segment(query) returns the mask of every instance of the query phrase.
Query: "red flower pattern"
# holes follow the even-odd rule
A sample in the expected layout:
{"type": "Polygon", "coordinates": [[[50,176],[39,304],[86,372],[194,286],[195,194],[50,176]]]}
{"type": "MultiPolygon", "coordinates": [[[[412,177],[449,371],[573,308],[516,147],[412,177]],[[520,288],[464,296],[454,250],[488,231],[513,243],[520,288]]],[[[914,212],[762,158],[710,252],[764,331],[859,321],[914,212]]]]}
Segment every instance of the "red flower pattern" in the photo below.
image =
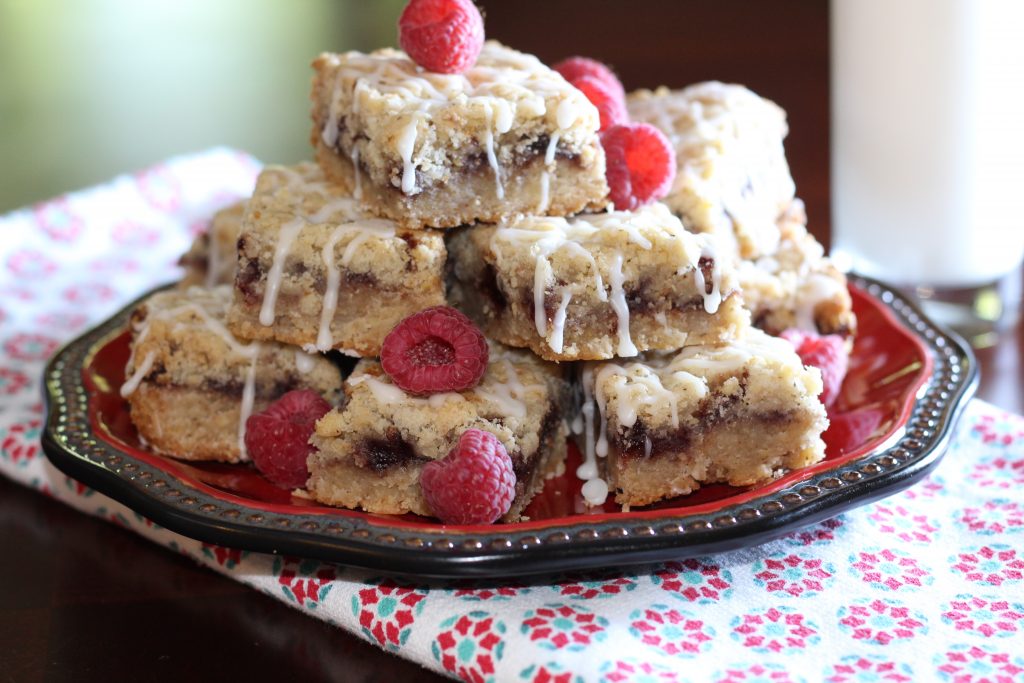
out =
{"type": "Polygon", "coordinates": [[[48,359],[57,348],[59,344],[57,340],[51,337],[39,334],[19,333],[6,340],[3,345],[3,351],[11,358],[22,361],[42,361],[48,359]]]}
{"type": "Polygon", "coordinates": [[[834,567],[826,565],[822,559],[817,557],[806,557],[793,553],[778,553],[754,562],[754,577],[757,584],[763,586],[769,593],[782,593],[795,597],[815,595],[824,590],[824,585],[834,579],[834,567]]]}
{"type": "Polygon", "coordinates": [[[732,638],[748,648],[760,653],[778,653],[804,649],[820,640],[816,626],[805,619],[804,615],[788,607],[773,607],[766,610],[759,610],[735,617],[732,621],[732,638]]]}
{"type": "Polygon", "coordinates": [[[731,574],[717,565],[693,558],[689,558],[680,562],[669,562],[654,572],[651,578],[653,582],[674,596],[689,602],[706,603],[717,602],[731,591],[731,574]]]}
{"type": "Polygon", "coordinates": [[[788,535],[785,538],[792,543],[804,546],[808,546],[818,543],[827,542],[835,540],[838,530],[844,526],[844,520],[840,517],[835,517],[824,521],[788,535]]]}
{"type": "Polygon", "coordinates": [[[331,565],[312,560],[298,560],[294,558],[279,558],[275,561],[274,572],[278,577],[278,582],[286,596],[303,607],[314,608],[325,598],[337,576],[335,568],[331,565]]]}
{"type": "Polygon", "coordinates": [[[917,560],[903,550],[883,549],[876,551],[861,551],[850,556],[851,573],[860,574],[861,580],[884,590],[897,591],[903,589],[917,589],[926,583],[930,584],[933,580],[929,573],[918,565],[917,560]]]}
{"type": "Polygon", "coordinates": [[[958,683],[1014,683],[1020,681],[1024,672],[1024,662],[1019,655],[1011,657],[1010,653],[998,650],[988,645],[979,646],[959,644],[938,657],[938,670],[943,674],[944,679],[958,683]]]}
{"type": "Polygon", "coordinates": [[[32,419],[26,422],[15,423],[5,433],[1,432],[0,445],[0,453],[7,459],[16,464],[33,460],[40,453],[39,435],[42,421],[38,419],[32,419]]]}
{"type": "Polygon", "coordinates": [[[980,634],[987,638],[995,636],[1009,636],[1016,633],[1021,633],[1024,626],[1024,605],[1017,603],[1012,604],[1005,600],[990,601],[976,596],[960,595],[957,599],[950,602],[947,611],[942,614],[943,620],[953,625],[957,631],[980,634]]]}
{"type": "Polygon", "coordinates": [[[504,641],[502,637],[505,631],[505,625],[486,612],[474,611],[467,614],[452,616],[440,624],[440,632],[431,647],[434,656],[444,669],[469,683],[484,683],[493,680],[497,662],[502,659],[504,647],[504,641]]]}
{"type": "Polygon", "coordinates": [[[985,501],[981,507],[965,507],[958,516],[957,521],[972,533],[986,535],[997,534],[1024,529],[1024,506],[1016,502],[1001,499],[985,501]]]}
{"type": "Polygon", "coordinates": [[[923,616],[911,612],[909,608],[894,600],[873,599],[875,600],[863,600],[840,609],[838,613],[840,628],[856,640],[885,645],[897,640],[907,640],[928,631],[923,616]]]}
{"type": "Polygon", "coordinates": [[[1009,581],[1020,581],[1024,576],[1024,559],[1017,550],[1005,544],[983,545],[974,552],[962,553],[954,557],[953,569],[963,574],[966,579],[976,583],[1000,586],[1009,581]]]}
{"type": "Polygon", "coordinates": [[[901,504],[889,505],[876,503],[868,518],[875,523],[875,527],[880,533],[892,535],[907,543],[930,543],[938,530],[926,514],[914,514],[901,504]]]}
{"type": "Polygon", "coordinates": [[[612,662],[607,662],[601,666],[601,683],[630,683],[634,681],[643,681],[647,683],[680,683],[686,680],[677,670],[647,661],[631,659],[612,662]]]}
{"type": "Polygon", "coordinates": [[[656,605],[644,609],[636,610],[630,614],[630,632],[642,642],[670,655],[695,655],[709,648],[715,633],[714,629],[688,612],[682,612],[664,605],[656,605]]]}
{"type": "Polygon", "coordinates": [[[876,655],[867,656],[853,655],[844,656],[841,661],[833,666],[832,673],[825,679],[826,683],[855,683],[859,681],[872,681],[898,683],[909,683],[914,680],[912,676],[912,671],[908,665],[900,664],[876,655]]]}
{"type": "Polygon", "coordinates": [[[579,605],[559,604],[552,604],[527,611],[521,626],[521,632],[529,637],[530,641],[551,650],[582,650],[593,642],[603,640],[608,623],[607,619],[598,615],[579,605]]]}
{"type": "Polygon", "coordinates": [[[426,590],[410,586],[399,585],[390,580],[384,580],[378,585],[359,590],[352,602],[353,612],[357,617],[360,628],[365,636],[385,648],[394,650],[405,644],[416,616],[423,610],[423,602],[427,596],[426,590]]]}

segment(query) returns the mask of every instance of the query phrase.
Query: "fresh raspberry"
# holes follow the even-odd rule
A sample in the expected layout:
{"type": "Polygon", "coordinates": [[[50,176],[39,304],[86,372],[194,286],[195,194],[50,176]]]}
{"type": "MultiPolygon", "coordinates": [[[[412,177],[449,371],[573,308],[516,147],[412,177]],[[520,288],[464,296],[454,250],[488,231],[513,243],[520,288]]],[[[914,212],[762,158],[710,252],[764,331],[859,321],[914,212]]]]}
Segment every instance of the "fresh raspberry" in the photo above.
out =
{"type": "Polygon", "coordinates": [[[827,406],[831,405],[839,395],[840,388],[848,368],[848,355],[843,337],[836,335],[820,335],[795,329],[790,329],[783,332],[780,336],[791,343],[804,364],[816,367],[821,371],[824,387],[820,397],[823,404],[827,406]]]}
{"type": "Polygon", "coordinates": [[[600,134],[606,157],[606,177],[610,190],[610,197],[616,210],[634,210],[640,206],[657,200],[667,195],[675,178],[676,166],[674,150],[665,135],[655,127],[644,123],[615,125],[600,134]]]}
{"type": "Polygon", "coordinates": [[[429,507],[436,517],[446,524],[490,524],[508,512],[515,494],[516,477],[513,471],[512,461],[503,445],[492,433],[471,427],[462,434],[456,447],[443,459],[429,462],[423,466],[420,481],[421,489],[429,507]]]}
{"type": "Polygon", "coordinates": [[[407,317],[394,327],[384,340],[381,352],[381,366],[396,385],[407,392],[420,395],[451,391],[462,391],[473,387],[479,382],[487,367],[489,352],[486,339],[470,319],[460,312],[448,306],[436,306],[407,317]]]}
{"type": "Polygon", "coordinates": [[[484,26],[481,14],[471,0],[410,0],[399,18],[399,41],[402,48],[418,65],[429,71],[448,74],[463,73],[473,66],[481,51],[484,40],[484,26]]]}
{"type": "Polygon", "coordinates": [[[261,412],[252,414],[247,420],[244,441],[249,456],[258,470],[269,480],[278,486],[289,489],[304,487],[309,477],[307,458],[314,448],[308,442],[318,420],[331,410],[330,404],[314,391],[306,389],[287,392],[261,412]]]}
{"type": "Polygon", "coordinates": [[[628,123],[628,113],[624,99],[612,90],[606,81],[590,76],[582,76],[570,82],[573,86],[580,90],[596,107],[600,115],[600,130],[605,130],[613,126],[628,123]]]}
{"type": "Polygon", "coordinates": [[[568,81],[573,84],[582,77],[592,77],[605,83],[617,96],[621,101],[625,102],[625,91],[621,82],[614,73],[607,65],[590,58],[579,56],[575,56],[566,59],[551,67],[559,73],[568,81]]]}

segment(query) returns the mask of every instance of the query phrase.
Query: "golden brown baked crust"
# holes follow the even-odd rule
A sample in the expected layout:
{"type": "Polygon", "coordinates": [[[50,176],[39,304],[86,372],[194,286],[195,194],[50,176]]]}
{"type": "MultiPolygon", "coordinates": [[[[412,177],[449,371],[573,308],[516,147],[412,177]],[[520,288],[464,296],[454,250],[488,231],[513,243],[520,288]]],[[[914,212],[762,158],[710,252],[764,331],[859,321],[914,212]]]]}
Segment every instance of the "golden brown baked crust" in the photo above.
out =
{"type": "Polygon", "coordinates": [[[586,432],[597,437],[585,444],[587,457],[602,456],[608,485],[621,505],[637,506],[692,492],[704,484],[723,482],[739,487],[766,482],[783,470],[807,466],[825,457],[821,435],[829,423],[818,395],[822,388],[819,370],[804,366],[790,344],[752,327],[737,339],[719,346],[691,346],[671,354],[651,354],[637,362],[587,364],[584,378],[587,397],[597,408],[589,413],[594,419],[586,432]]]}
{"type": "Polygon", "coordinates": [[[430,73],[419,68],[403,53],[388,48],[370,53],[324,54],[314,61],[311,141],[325,173],[359,199],[365,209],[411,228],[433,227],[446,228],[477,222],[493,222],[533,213],[565,215],[589,208],[602,208],[606,203],[605,156],[598,140],[599,114],[585,96],[537,59],[489,40],[468,73],[452,75],[430,73]]]}
{"type": "Polygon", "coordinates": [[[351,356],[372,357],[378,355],[383,338],[400,320],[420,310],[445,303],[443,276],[446,252],[440,231],[407,231],[388,220],[367,216],[352,197],[327,180],[315,164],[303,163],[292,167],[272,166],[261,172],[238,239],[238,269],[235,281],[235,297],[227,320],[231,331],[243,339],[272,340],[321,351],[335,348],[351,356]]]}
{"type": "Polygon", "coordinates": [[[558,470],[564,461],[567,435],[562,411],[567,389],[559,369],[527,353],[492,345],[491,362],[479,386],[466,391],[443,393],[424,398],[411,397],[393,384],[376,361],[362,360],[345,383],[347,402],[319,420],[312,442],[318,451],[308,458],[311,476],[307,486],[312,497],[319,502],[387,514],[431,514],[418,485],[423,463],[446,456],[466,429],[477,428],[493,433],[509,452],[517,478],[516,496],[505,521],[516,520],[534,494],[542,488],[546,476],[558,470]]]}
{"type": "Polygon", "coordinates": [[[731,257],[718,253],[710,236],[689,234],[664,205],[654,204],[632,212],[585,213],[569,219],[558,217],[530,217],[499,226],[475,226],[455,234],[449,240],[454,276],[450,298],[477,318],[489,336],[509,345],[528,348],[545,359],[557,361],[627,357],[649,349],[676,349],[688,344],[727,340],[750,323],[742,307],[731,257]]]}
{"type": "Polygon", "coordinates": [[[275,343],[245,343],[233,337],[223,324],[231,297],[230,286],[209,289],[196,287],[160,292],[144,300],[133,313],[131,352],[126,368],[126,381],[121,390],[129,404],[131,417],[142,438],[156,451],[184,459],[236,462],[246,458],[242,441],[245,418],[291,389],[311,388],[334,404],[341,398],[341,378],[339,369],[325,357],[275,343]]]}

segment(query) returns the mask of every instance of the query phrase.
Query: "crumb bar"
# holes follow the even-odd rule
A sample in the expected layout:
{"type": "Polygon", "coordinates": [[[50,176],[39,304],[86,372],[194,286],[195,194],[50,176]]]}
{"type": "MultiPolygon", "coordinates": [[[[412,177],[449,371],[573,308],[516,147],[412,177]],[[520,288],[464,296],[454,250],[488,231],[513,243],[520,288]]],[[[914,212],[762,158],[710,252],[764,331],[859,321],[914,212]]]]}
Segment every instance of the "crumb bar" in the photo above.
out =
{"type": "Polygon", "coordinates": [[[144,300],[131,315],[131,354],[126,367],[126,381],[120,389],[130,406],[130,416],[141,437],[157,452],[188,460],[214,460],[232,462],[247,460],[244,442],[245,419],[291,389],[312,388],[333,404],[340,400],[342,381],[339,369],[325,357],[275,343],[245,343],[232,336],[225,326],[225,317],[232,295],[229,285],[210,289],[197,287],[162,291],[144,300]]]}
{"type": "Polygon", "coordinates": [[[490,364],[480,384],[469,391],[442,393],[423,398],[412,397],[392,383],[377,361],[361,360],[345,383],[347,403],[322,417],[311,440],[317,451],[308,458],[311,475],[307,487],[311,496],[319,502],[383,514],[431,514],[419,487],[419,477],[424,462],[445,457],[468,427],[491,431],[502,443],[511,457],[517,481],[516,495],[504,521],[517,520],[532,497],[543,488],[546,477],[560,471],[564,464],[567,434],[562,407],[567,390],[556,366],[544,363],[529,353],[506,349],[492,343],[490,364]]]}
{"type": "Polygon", "coordinates": [[[636,363],[589,363],[584,371],[586,439],[586,478],[596,477],[601,469],[617,503],[627,506],[640,506],[694,491],[704,484],[722,482],[741,487],[767,482],[783,471],[807,466],[824,458],[824,444],[820,436],[828,424],[824,408],[817,397],[823,387],[818,369],[804,366],[789,343],[751,327],[740,339],[719,346],[691,346],[672,354],[649,355],[636,363]]]}
{"type": "Polygon", "coordinates": [[[573,218],[529,217],[498,226],[478,226],[455,233],[449,241],[454,277],[450,298],[481,322],[487,335],[510,346],[526,347],[547,360],[591,360],[633,356],[648,349],[677,349],[687,344],[716,342],[731,337],[748,324],[748,316],[743,309],[731,257],[720,255],[713,236],[689,234],[665,205],[655,203],[632,212],[611,212],[579,215],[573,218]]]}
{"type": "Polygon", "coordinates": [[[260,175],[239,236],[234,301],[227,320],[230,330],[243,339],[272,340],[322,351],[334,348],[353,356],[368,357],[377,356],[384,337],[402,318],[428,307],[445,303],[443,276],[446,252],[440,231],[402,230],[393,221],[368,217],[342,189],[326,180],[316,164],[305,163],[292,167],[275,166],[266,168],[260,175]]]}
{"type": "Polygon", "coordinates": [[[236,263],[236,248],[242,220],[248,201],[242,200],[215,213],[207,230],[196,236],[188,252],[181,257],[179,264],[185,271],[180,287],[200,286],[211,287],[222,284],[230,284],[234,282],[236,263]]]}
{"type": "Polygon", "coordinates": [[[704,82],[679,90],[660,89],[635,91],[628,96],[629,113],[634,120],[653,124],[668,136],[675,149],[678,169],[673,188],[664,201],[681,217],[687,229],[697,232],[710,232],[735,240],[737,252],[743,258],[754,258],[775,252],[780,238],[776,220],[794,198],[795,188],[784,153],[783,140],[788,131],[785,113],[781,108],[744,87],[716,82],[704,82]]]}
{"type": "Polygon", "coordinates": [[[528,213],[563,215],[606,205],[605,159],[598,137],[599,117],[596,109],[583,94],[534,57],[488,41],[474,66],[463,74],[436,74],[420,69],[402,52],[386,48],[370,53],[323,54],[312,63],[315,70],[312,93],[312,141],[318,161],[331,179],[341,184],[372,213],[393,219],[406,227],[453,227],[478,221],[493,222],[528,213]]]}
{"type": "Polygon", "coordinates": [[[771,334],[777,334],[790,328],[849,337],[855,335],[856,323],[845,277],[824,254],[823,246],[807,231],[803,203],[797,199],[790,206],[779,221],[781,239],[777,251],[771,255],[739,262],[738,273],[745,305],[751,310],[753,324],[771,334]]]}

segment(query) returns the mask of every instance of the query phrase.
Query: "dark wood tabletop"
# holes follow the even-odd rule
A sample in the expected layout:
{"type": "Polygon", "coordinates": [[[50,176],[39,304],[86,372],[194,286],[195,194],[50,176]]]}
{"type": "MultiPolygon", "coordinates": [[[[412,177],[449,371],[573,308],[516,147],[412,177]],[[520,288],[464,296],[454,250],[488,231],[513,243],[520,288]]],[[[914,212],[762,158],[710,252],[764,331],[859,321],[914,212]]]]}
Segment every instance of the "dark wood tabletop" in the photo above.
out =
{"type": "MultiPolygon", "coordinates": [[[[427,681],[443,679],[315,619],[110,524],[79,513],[0,477],[0,682],[160,680],[188,681],[292,679],[306,681],[427,681]]],[[[577,52],[613,62],[628,87],[683,84],[713,78],[744,83],[781,104],[789,112],[791,132],[786,146],[800,195],[806,200],[813,232],[827,244],[829,235],[828,82],[828,3],[793,0],[765,4],[756,0],[649,1],[641,3],[554,0],[547,2],[486,3],[488,33],[550,61],[577,52]]],[[[982,370],[980,397],[1010,411],[1024,413],[1024,324],[1018,324],[989,348],[977,351],[982,370]]]]}

